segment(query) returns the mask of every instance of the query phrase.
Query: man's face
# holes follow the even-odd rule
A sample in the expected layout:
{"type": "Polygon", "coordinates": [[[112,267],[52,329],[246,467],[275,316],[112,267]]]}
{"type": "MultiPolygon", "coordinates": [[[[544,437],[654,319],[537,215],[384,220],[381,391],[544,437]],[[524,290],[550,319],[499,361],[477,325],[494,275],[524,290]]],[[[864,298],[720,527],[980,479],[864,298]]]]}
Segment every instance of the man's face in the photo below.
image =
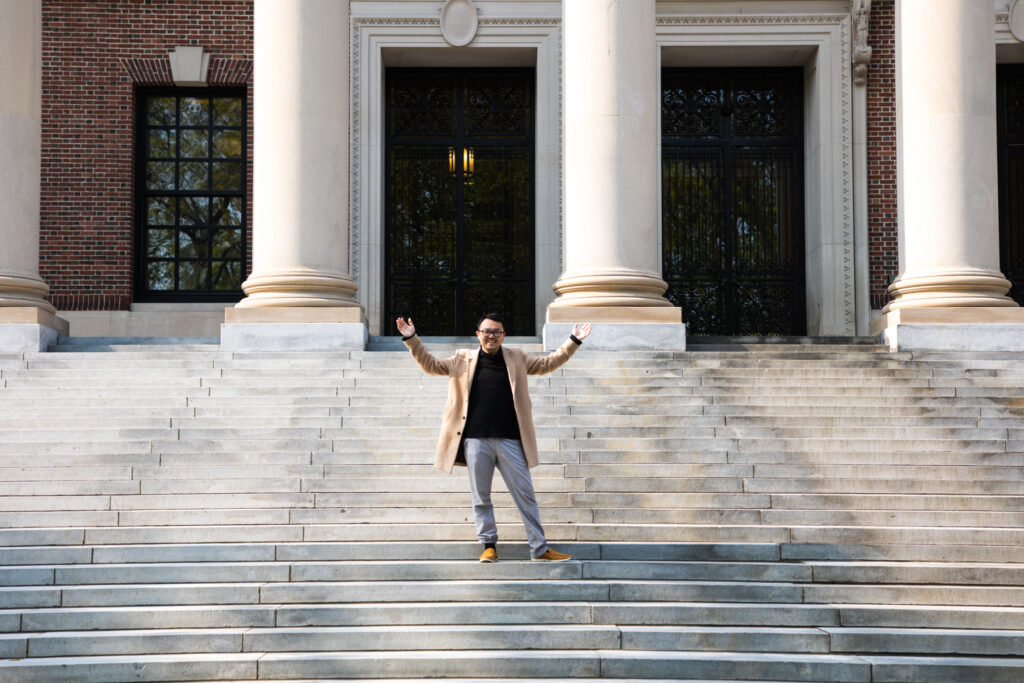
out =
{"type": "Polygon", "coordinates": [[[488,319],[484,319],[480,324],[476,334],[483,350],[487,353],[492,354],[497,353],[503,341],[504,335],[503,323],[488,319]]]}

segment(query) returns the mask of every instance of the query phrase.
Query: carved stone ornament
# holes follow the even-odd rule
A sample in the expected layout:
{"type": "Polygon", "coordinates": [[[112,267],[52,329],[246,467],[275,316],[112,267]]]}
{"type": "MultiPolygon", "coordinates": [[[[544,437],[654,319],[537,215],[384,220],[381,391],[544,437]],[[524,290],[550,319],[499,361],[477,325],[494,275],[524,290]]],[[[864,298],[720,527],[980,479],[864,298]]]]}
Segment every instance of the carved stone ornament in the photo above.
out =
{"type": "Polygon", "coordinates": [[[1024,41],[1024,2],[1021,0],[1013,0],[1010,7],[1008,23],[1011,31],[1015,38],[1020,41],[1024,41]]]}
{"type": "Polygon", "coordinates": [[[442,34],[445,40],[453,46],[459,47],[467,45],[474,39],[479,25],[477,10],[472,0],[447,0],[441,12],[440,23],[442,34]]]}
{"type": "Polygon", "coordinates": [[[851,8],[854,27],[853,63],[854,79],[854,84],[858,86],[865,86],[868,72],[868,66],[871,60],[872,50],[868,42],[871,5],[871,0],[852,0],[851,8]]]}

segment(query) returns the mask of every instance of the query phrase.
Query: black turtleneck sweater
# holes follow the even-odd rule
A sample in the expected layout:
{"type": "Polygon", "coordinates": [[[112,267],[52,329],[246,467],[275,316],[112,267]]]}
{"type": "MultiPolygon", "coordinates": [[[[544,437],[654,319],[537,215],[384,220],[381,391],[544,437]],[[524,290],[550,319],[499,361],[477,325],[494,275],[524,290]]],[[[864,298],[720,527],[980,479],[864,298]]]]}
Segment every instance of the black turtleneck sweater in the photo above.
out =
{"type": "Polygon", "coordinates": [[[511,384],[501,348],[493,355],[488,354],[481,349],[469,394],[467,423],[464,432],[464,438],[500,438],[520,440],[520,434],[514,405],[511,384]]]}

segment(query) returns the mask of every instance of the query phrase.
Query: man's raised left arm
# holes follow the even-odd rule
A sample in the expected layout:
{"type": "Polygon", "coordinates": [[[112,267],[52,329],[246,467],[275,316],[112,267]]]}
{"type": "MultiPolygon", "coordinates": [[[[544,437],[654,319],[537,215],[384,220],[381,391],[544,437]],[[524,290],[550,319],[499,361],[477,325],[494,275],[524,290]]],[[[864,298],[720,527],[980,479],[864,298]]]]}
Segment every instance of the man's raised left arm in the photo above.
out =
{"type": "Polygon", "coordinates": [[[568,361],[592,330],[592,325],[588,323],[581,324],[575,323],[569,340],[546,357],[527,357],[527,374],[545,374],[553,371],[568,361]]]}

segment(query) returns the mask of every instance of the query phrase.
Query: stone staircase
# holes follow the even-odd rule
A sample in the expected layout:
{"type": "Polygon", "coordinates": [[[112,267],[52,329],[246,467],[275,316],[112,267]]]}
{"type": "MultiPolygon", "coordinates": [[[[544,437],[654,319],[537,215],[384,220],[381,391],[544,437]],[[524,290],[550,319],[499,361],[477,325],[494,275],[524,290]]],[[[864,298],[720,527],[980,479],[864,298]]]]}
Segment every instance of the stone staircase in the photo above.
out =
{"type": "MultiPolygon", "coordinates": [[[[706,345],[688,353],[604,353],[582,349],[564,369],[530,381],[542,460],[533,477],[552,544],[577,558],[562,564],[528,563],[523,530],[511,501],[496,478],[501,563],[478,565],[465,474],[444,475],[430,466],[447,380],[423,375],[406,352],[231,354],[199,338],[172,346],[110,341],[61,345],[55,353],[0,356],[0,681],[305,681],[450,678],[559,680],[904,681],[1024,682],[1024,354],[895,354],[867,345],[706,345]]],[[[454,347],[429,344],[439,356],[454,347]]]]}

